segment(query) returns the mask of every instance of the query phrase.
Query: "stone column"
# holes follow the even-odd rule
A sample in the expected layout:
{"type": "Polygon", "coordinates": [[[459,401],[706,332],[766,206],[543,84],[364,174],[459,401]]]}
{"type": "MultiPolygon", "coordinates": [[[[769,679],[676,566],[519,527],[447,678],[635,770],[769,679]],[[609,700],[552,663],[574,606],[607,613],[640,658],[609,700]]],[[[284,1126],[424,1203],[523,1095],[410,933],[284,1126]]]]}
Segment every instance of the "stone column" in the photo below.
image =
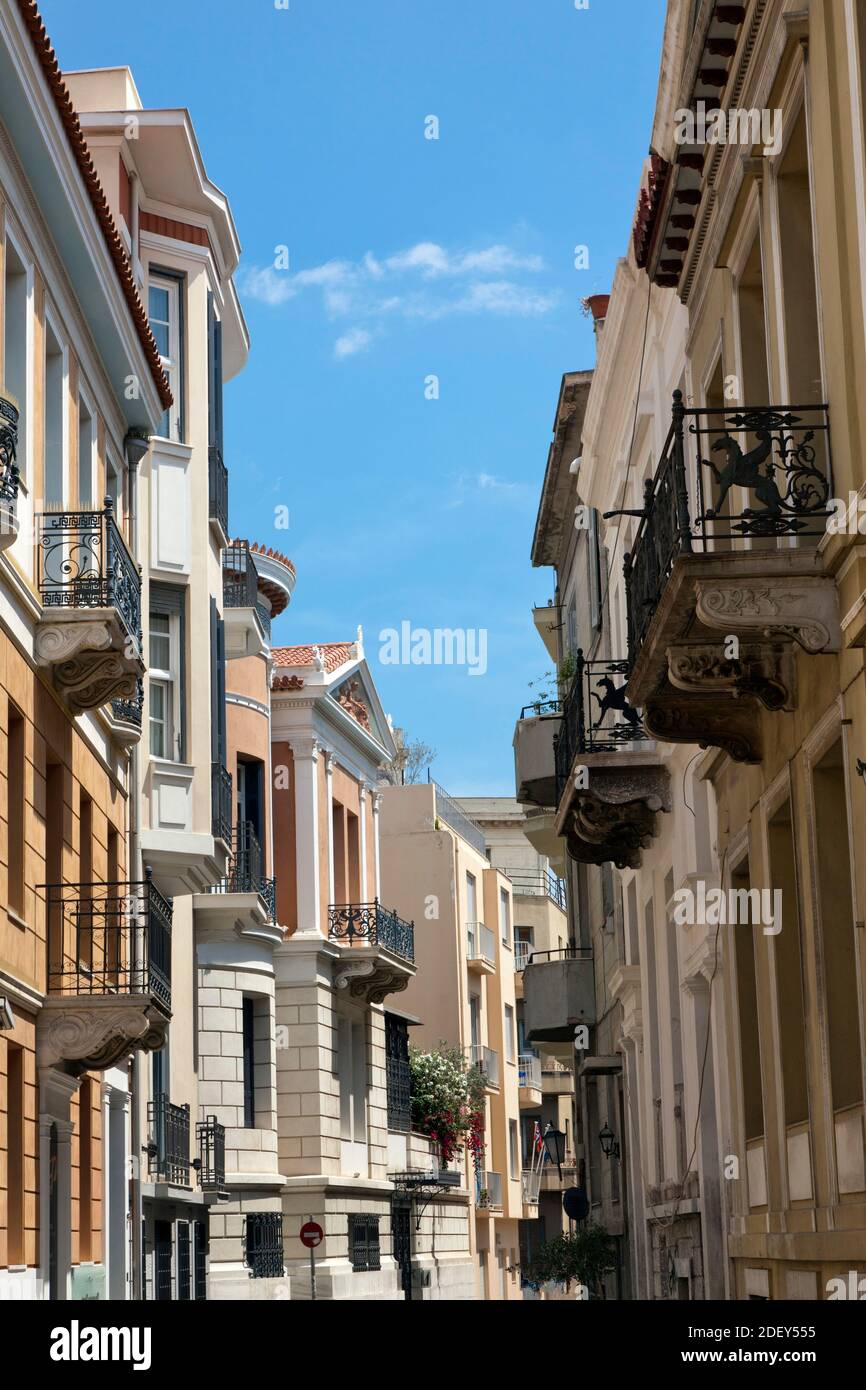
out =
{"type": "Polygon", "coordinates": [[[320,747],[316,738],[295,736],[289,740],[293,753],[295,796],[295,819],[298,931],[321,934],[321,918],[319,872],[319,831],[317,769],[320,747]]]}
{"type": "Polygon", "coordinates": [[[79,1088],[79,1080],[52,1067],[42,1067],[39,1072],[40,1110],[40,1260],[46,1293],[48,1297],[51,1262],[50,1231],[51,1159],[51,1134],[53,1125],[56,1135],[56,1221],[55,1240],[57,1279],[56,1298],[67,1301],[71,1291],[71,1155],[73,1124],[70,1118],[71,1097],[79,1088]]]}
{"type": "Polygon", "coordinates": [[[127,1170],[129,1092],[109,1085],[103,1085],[103,1118],[104,1210],[106,1227],[104,1246],[107,1298],[114,1300],[127,1299],[127,1251],[128,1185],[127,1170]]]}

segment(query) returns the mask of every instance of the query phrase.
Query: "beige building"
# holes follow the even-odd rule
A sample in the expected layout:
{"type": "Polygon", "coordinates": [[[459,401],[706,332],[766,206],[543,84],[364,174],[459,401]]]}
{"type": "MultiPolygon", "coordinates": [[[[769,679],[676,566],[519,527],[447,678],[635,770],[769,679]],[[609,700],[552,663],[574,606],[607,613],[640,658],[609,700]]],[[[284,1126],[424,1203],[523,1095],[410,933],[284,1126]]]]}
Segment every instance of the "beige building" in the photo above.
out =
{"type": "Polygon", "coordinates": [[[431,1050],[441,1041],[465,1049],[466,1055],[482,1072],[486,1083],[484,1168],[476,1172],[468,1152],[463,1159],[465,1181],[473,1197],[470,1226],[472,1255],[476,1262],[476,1297],[493,1300],[519,1298],[519,1227],[522,1219],[535,1217],[538,1203],[524,1200],[520,1140],[521,1090],[518,1050],[513,893],[508,878],[489,864],[483,832],[438,784],[384,787],[381,793],[381,844],[383,897],[401,904],[401,910],[414,919],[417,975],[407,982],[404,1005],[422,1021],[413,1032],[413,1043],[431,1050]]]}
{"type": "Polygon", "coordinates": [[[300,1227],[311,1218],[323,1227],[324,1239],[316,1251],[317,1297],[348,1300],[448,1299],[475,1297],[470,1250],[469,1193],[458,1172],[442,1172],[434,1144],[411,1130],[407,1031],[420,1032],[410,992],[418,970],[432,968],[418,959],[413,894],[401,896],[385,876],[380,776],[394,758],[396,746],[366,663],[360,630],[356,642],[274,648],[271,718],[277,916],[287,936],[275,949],[276,1105],[284,1250],[293,1299],[310,1298],[310,1259],[299,1238],[300,1227]]]}

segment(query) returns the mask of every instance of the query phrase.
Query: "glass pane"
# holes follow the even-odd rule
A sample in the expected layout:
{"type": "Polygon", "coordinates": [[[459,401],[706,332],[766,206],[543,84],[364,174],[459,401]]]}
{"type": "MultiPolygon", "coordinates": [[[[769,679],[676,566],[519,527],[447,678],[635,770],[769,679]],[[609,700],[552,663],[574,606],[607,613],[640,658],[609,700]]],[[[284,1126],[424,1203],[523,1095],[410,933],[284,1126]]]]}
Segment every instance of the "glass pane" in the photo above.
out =
{"type": "Polygon", "coordinates": [[[148,308],[149,318],[167,323],[169,319],[169,292],[167,288],[151,285],[149,289],[148,308]]]}
{"type": "Polygon", "coordinates": [[[170,348],[169,329],[168,325],[152,319],[150,324],[157,346],[160,356],[164,358],[168,358],[170,354],[170,348]]]}
{"type": "Polygon", "coordinates": [[[150,625],[149,665],[159,670],[166,671],[171,670],[171,651],[169,617],[161,614],[151,614],[150,625]]]}

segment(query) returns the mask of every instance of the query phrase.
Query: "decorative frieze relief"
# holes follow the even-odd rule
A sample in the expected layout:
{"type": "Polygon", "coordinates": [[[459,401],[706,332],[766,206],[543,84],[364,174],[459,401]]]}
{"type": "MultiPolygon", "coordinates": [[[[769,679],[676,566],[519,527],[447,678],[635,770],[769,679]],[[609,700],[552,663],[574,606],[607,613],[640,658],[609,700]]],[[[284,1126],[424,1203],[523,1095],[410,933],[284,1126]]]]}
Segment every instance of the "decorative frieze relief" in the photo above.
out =
{"type": "Polygon", "coordinates": [[[840,651],[841,641],[836,585],[832,578],[816,575],[804,578],[778,576],[746,581],[737,578],[696,581],[696,617],[706,627],[726,633],[756,633],[772,640],[788,639],[797,643],[810,654],[840,651]]]}

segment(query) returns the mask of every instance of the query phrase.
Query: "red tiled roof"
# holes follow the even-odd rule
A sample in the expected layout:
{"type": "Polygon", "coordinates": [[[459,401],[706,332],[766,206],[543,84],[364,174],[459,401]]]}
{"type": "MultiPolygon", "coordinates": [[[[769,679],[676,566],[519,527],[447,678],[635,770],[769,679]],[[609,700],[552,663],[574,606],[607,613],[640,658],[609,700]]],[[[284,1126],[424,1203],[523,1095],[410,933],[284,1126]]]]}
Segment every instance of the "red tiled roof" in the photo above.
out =
{"type": "MultiPolygon", "coordinates": [[[[276,666],[289,668],[314,667],[314,647],[310,645],[293,646],[272,648],[271,655],[276,666]]],[[[326,673],[330,673],[354,658],[357,644],[353,643],[332,643],[320,644],[323,655],[326,673]]]]}
{"type": "MultiPolygon", "coordinates": [[[[284,589],[276,583],[271,581],[266,575],[259,573],[259,587],[267,596],[270,602],[272,615],[276,616],[282,613],[288,605],[289,599],[284,589]]],[[[285,568],[296,578],[295,566],[289,558],[270,547],[266,548],[255,542],[248,542],[242,539],[235,539],[230,543],[234,546],[241,546],[248,545],[249,550],[254,556],[258,555],[271,559],[285,568]]]]}
{"type": "Polygon", "coordinates": [[[291,560],[283,554],[270,547],[266,548],[256,542],[249,542],[250,550],[258,554],[271,558],[287,567],[294,576],[296,573],[295,566],[291,560]]]}
{"type": "Polygon", "coordinates": [[[168,409],[172,402],[172,394],[160,362],[159,352],[134,280],[128,257],[97,174],[67,88],[35,0],[17,0],[18,8],[45,76],[111,256],[139,338],[164,408],[168,409]]]}
{"type": "Polygon", "coordinates": [[[636,264],[641,269],[646,268],[656,227],[656,223],[669,171],[669,164],[655,153],[651,153],[647,186],[641,189],[638,208],[633,229],[633,240],[636,264]]]}

